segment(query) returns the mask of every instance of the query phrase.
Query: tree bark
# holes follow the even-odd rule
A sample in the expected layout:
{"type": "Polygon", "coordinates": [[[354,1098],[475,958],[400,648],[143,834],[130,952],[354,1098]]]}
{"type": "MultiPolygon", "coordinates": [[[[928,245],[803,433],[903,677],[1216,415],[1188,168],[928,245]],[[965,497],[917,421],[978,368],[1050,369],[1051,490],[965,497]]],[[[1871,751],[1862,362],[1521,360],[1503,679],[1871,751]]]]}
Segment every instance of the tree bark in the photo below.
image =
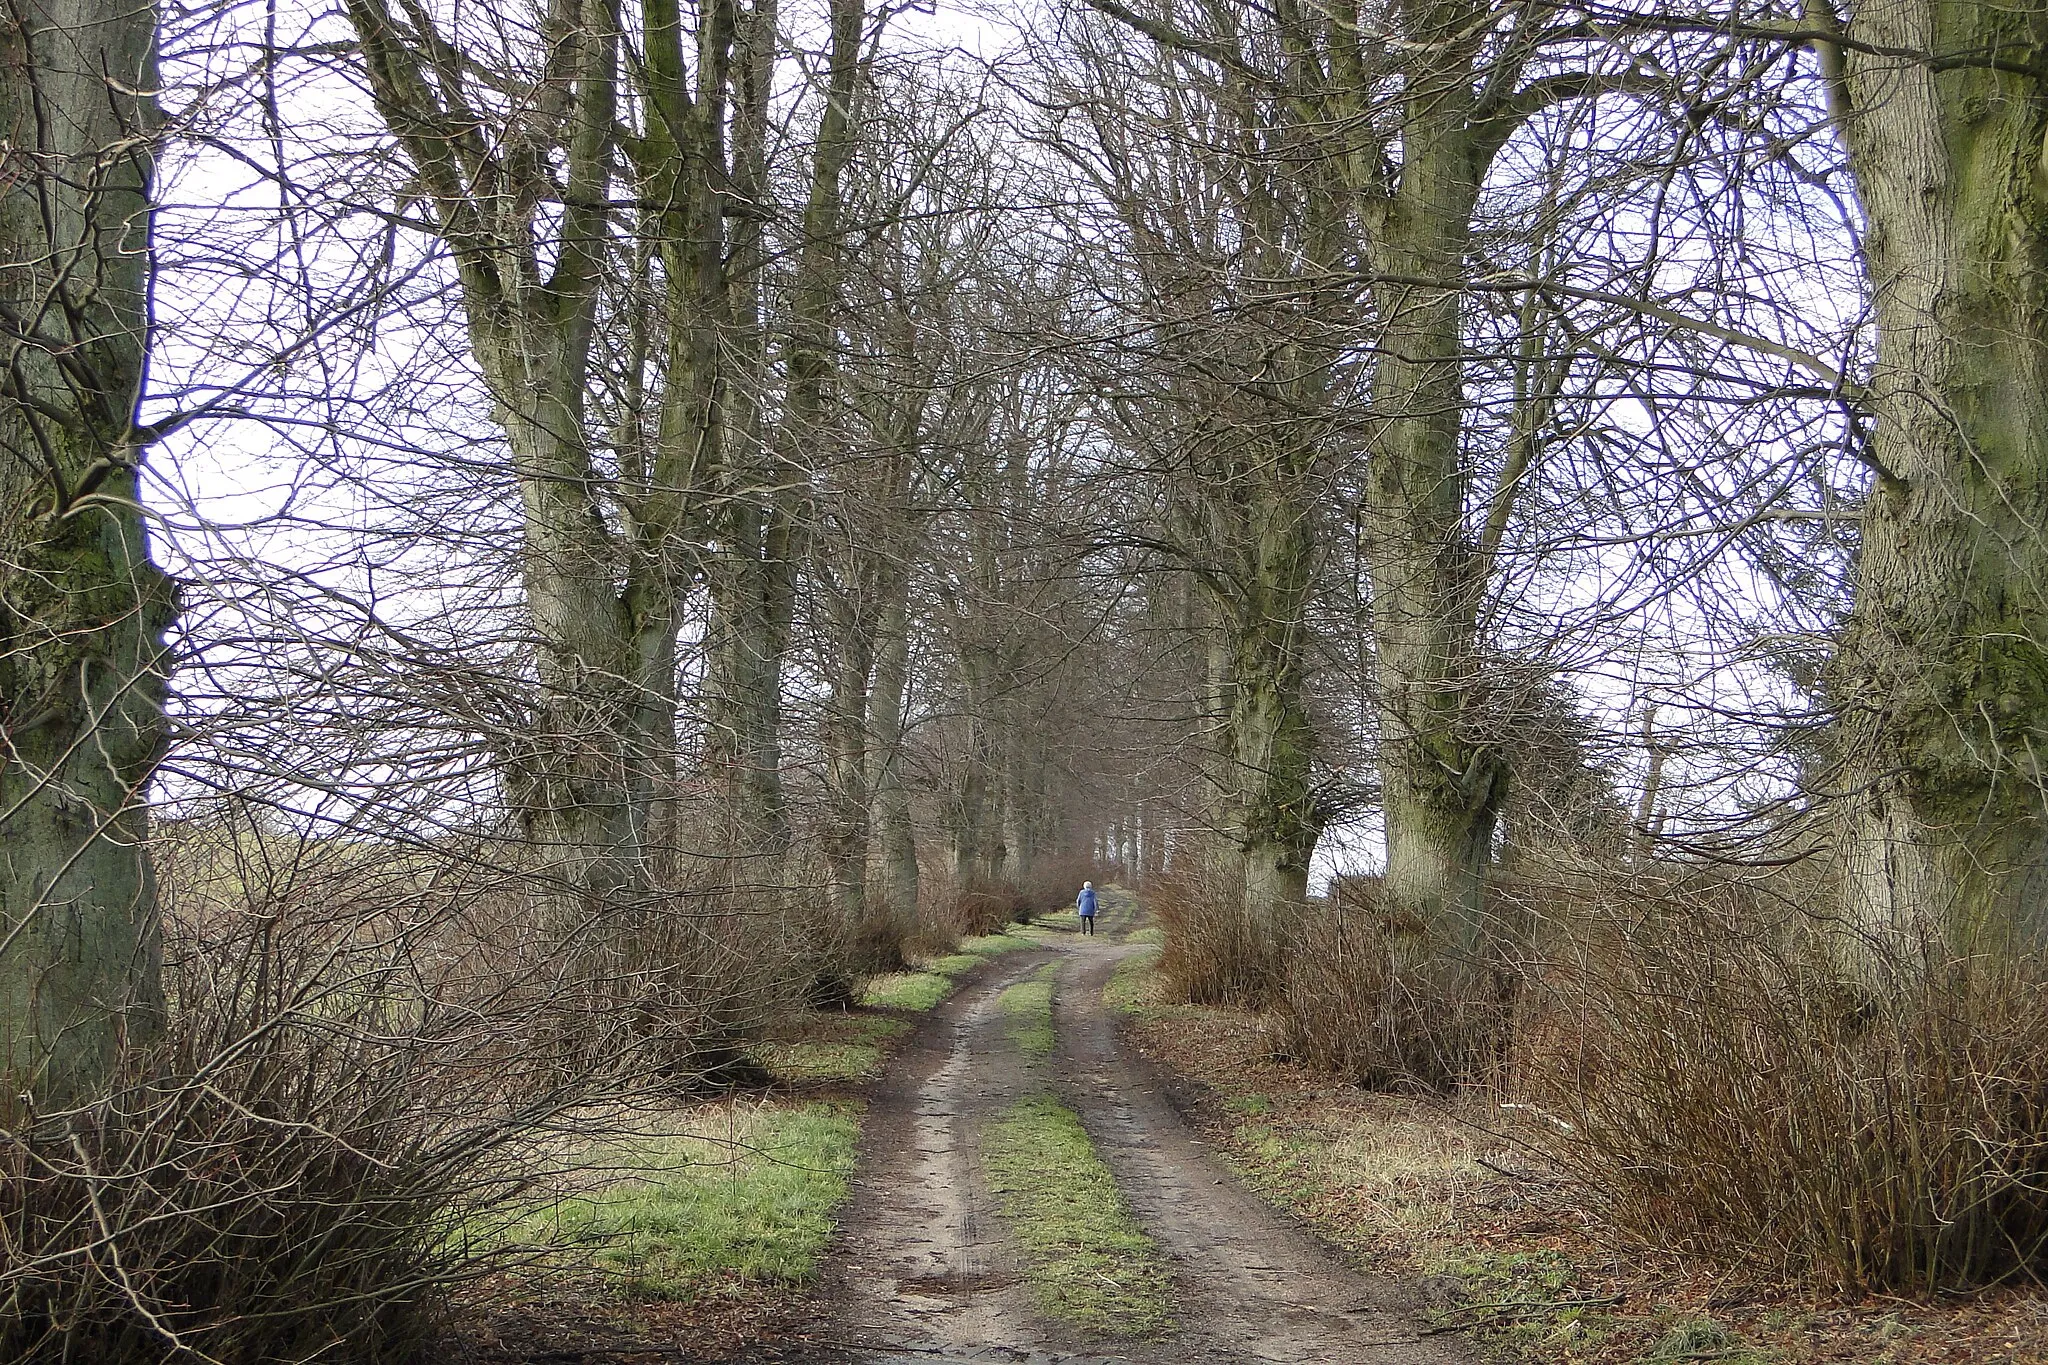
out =
{"type": "Polygon", "coordinates": [[[878,913],[905,923],[915,916],[921,883],[908,791],[902,776],[901,757],[905,736],[904,717],[909,675],[908,566],[899,564],[884,588],[869,717],[870,738],[868,790],[873,803],[875,836],[868,894],[878,913]]]}
{"type": "Polygon", "coordinates": [[[1410,81],[1399,175],[1371,239],[1383,330],[1372,395],[1373,429],[1361,512],[1371,589],[1381,776],[1387,849],[1387,894],[1442,932],[1445,947],[1476,962],[1484,939],[1484,890],[1492,833],[1506,777],[1498,751],[1476,734],[1468,716],[1479,680],[1474,638],[1485,573],[1463,531],[1468,468],[1460,436],[1464,403],[1460,291],[1484,161],[1474,129],[1470,7],[1457,3],[1426,10],[1411,37],[1440,40],[1438,71],[1410,81]]]}
{"type": "Polygon", "coordinates": [[[159,919],[148,841],[147,785],[164,746],[165,633],[175,614],[172,585],[147,557],[137,471],[152,436],[136,423],[146,373],[153,143],[158,128],[155,10],[91,0],[27,0],[0,23],[0,133],[9,149],[0,189],[0,301],[6,326],[0,381],[0,1087],[0,1123],[24,1093],[44,1112],[84,1096],[110,1076],[123,1043],[155,1033],[162,1014],[159,919]]]}
{"type": "Polygon", "coordinates": [[[1231,781],[1227,831],[1243,866],[1249,953],[1257,960],[1246,964],[1245,980],[1276,980],[1287,937],[1306,903],[1310,862],[1322,828],[1311,781],[1315,733],[1302,701],[1307,671],[1307,607],[1314,580],[1316,547],[1309,512],[1292,489],[1261,482],[1248,515],[1250,560],[1237,576],[1237,591],[1226,606],[1229,651],[1226,723],[1228,773],[1231,781]]]}
{"type": "MultiPolygon", "coordinates": [[[[2041,76],[1963,63],[1938,72],[1922,57],[1881,57],[1821,44],[1868,228],[1866,247],[1877,327],[1877,356],[1867,402],[1875,419],[1866,454],[1876,482],[1864,514],[1855,606],[1831,674],[1845,764],[1840,823],[1847,906],[1844,951],[1852,969],[1874,979],[1951,954],[2039,945],[2048,929],[2048,829],[2043,806],[2043,758],[2048,756],[2048,177],[2042,162],[2048,103],[2041,76]]],[[[1889,52],[2015,55],[2029,61],[2048,38],[2048,15],[1979,3],[1875,0],[1856,6],[1847,36],[1889,52]]]]}

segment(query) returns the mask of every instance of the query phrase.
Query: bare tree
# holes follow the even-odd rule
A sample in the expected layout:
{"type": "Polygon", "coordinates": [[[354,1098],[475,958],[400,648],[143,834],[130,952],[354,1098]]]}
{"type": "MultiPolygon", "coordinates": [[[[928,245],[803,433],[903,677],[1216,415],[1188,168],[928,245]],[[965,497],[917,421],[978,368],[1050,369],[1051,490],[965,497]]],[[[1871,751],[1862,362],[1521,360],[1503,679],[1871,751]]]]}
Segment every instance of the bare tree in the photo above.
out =
{"type": "Polygon", "coordinates": [[[660,571],[660,521],[647,536],[621,537],[609,523],[587,415],[591,348],[608,251],[620,58],[616,17],[604,0],[561,0],[542,17],[543,47],[517,79],[519,98],[501,112],[489,111],[476,87],[480,65],[416,6],[401,20],[383,0],[358,0],[349,7],[375,103],[407,155],[435,231],[448,243],[462,285],[470,344],[513,454],[524,520],[522,584],[539,639],[539,710],[514,761],[515,798],[544,861],[572,899],[587,905],[611,901],[644,879],[650,765],[671,761],[671,748],[643,731],[650,719],[672,712],[673,593],[660,571]]]}

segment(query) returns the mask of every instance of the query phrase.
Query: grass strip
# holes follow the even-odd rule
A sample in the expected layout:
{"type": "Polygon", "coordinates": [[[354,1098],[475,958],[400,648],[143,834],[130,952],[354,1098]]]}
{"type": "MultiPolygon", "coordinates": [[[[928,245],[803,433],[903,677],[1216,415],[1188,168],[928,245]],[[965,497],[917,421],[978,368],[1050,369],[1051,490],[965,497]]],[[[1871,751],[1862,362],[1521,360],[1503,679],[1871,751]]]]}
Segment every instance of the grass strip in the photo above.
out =
{"type": "Polygon", "coordinates": [[[847,1195],[859,1122],[858,1105],[824,1102],[709,1111],[696,1117],[692,1131],[652,1137],[590,1155],[590,1169],[605,1175],[604,1182],[529,1213],[514,1231],[514,1240],[547,1249],[564,1268],[591,1268],[618,1276],[625,1293],[640,1299],[688,1300],[729,1281],[799,1284],[811,1279],[834,1227],[834,1213],[847,1195]]]}
{"type": "Polygon", "coordinates": [[[1047,1094],[1021,1099],[983,1133],[982,1151],[986,1177],[1023,1251],[1026,1279],[1042,1312],[1109,1337],[1144,1338],[1161,1336],[1173,1328],[1170,1276],[1156,1243],[1137,1225],[1126,1202],[1075,1113],[1047,1094]]]}
{"type": "Polygon", "coordinates": [[[868,982],[860,1002],[867,1007],[900,1009],[916,1012],[929,1011],[951,995],[958,977],[1002,953],[1034,946],[1030,939],[999,932],[962,941],[954,952],[922,965],[916,970],[881,975],[868,982]]]}
{"type": "Polygon", "coordinates": [[[919,1012],[929,1011],[949,996],[954,988],[954,978],[934,972],[912,971],[887,974],[874,978],[867,985],[861,998],[861,1004],[868,1007],[898,1009],[919,1012]]]}
{"type": "Polygon", "coordinates": [[[860,1080],[879,1073],[883,1058],[881,1045],[873,1043],[807,1039],[784,1041],[765,1041],[752,1044],[748,1054],[777,1081],[795,1084],[808,1082],[860,1080]]]}
{"type": "Polygon", "coordinates": [[[895,1017],[844,1010],[818,1010],[793,1015],[777,1021],[768,1037],[750,1044],[748,1055],[779,1083],[801,1085],[807,1083],[860,1080],[880,1072],[886,1043],[913,1028],[911,1021],[895,1017]]]}
{"type": "Polygon", "coordinates": [[[1056,1046],[1052,1014],[1052,1000],[1058,964],[1048,963],[1037,971],[1032,978],[1006,988],[998,998],[997,1005],[1008,1020],[1010,1037],[1026,1054],[1036,1057],[1050,1056],[1056,1046]]]}
{"type": "Polygon", "coordinates": [[[1159,1003],[1159,987],[1153,973],[1160,956],[1159,949],[1146,949],[1129,955],[1117,965],[1103,991],[1104,1004],[1115,1012],[1125,1015],[1140,1015],[1159,1003]]]}

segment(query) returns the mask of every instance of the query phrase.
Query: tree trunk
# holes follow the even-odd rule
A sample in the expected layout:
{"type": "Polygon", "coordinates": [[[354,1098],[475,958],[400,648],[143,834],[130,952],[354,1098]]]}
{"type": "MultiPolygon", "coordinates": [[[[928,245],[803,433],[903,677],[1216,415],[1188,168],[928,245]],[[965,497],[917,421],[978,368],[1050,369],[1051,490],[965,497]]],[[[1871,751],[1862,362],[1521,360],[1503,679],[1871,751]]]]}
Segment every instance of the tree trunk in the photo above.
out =
{"type": "Polygon", "coordinates": [[[858,586],[841,585],[834,601],[826,603],[829,689],[821,725],[821,744],[825,761],[826,807],[821,843],[831,885],[830,894],[840,924],[859,927],[867,916],[866,878],[871,820],[869,741],[871,674],[875,650],[875,632],[865,603],[847,597],[861,592],[858,586]]]}
{"type": "Polygon", "coordinates": [[[526,602],[539,638],[537,709],[521,748],[510,794],[549,881],[570,900],[565,915],[578,918],[614,903],[640,876],[636,813],[629,783],[631,756],[643,746],[631,732],[645,713],[631,681],[637,676],[628,613],[613,584],[619,551],[588,494],[589,454],[579,441],[560,441],[555,433],[580,430],[582,374],[537,376],[522,362],[555,338],[527,334],[514,340],[480,335],[475,344],[479,362],[496,393],[525,395],[522,406],[499,402],[499,418],[511,443],[525,513],[521,563],[526,602]]]}
{"type": "Polygon", "coordinates": [[[348,0],[376,107],[430,193],[439,233],[453,249],[472,349],[509,445],[522,508],[521,579],[538,642],[536,714],[513,744],[507,788],[565,922],[575,924],[638,895],[647,878],[645,835],[673,744],[674,640],[683,567],[659,548],[677,516],[674,495],[629,501],[630,538],[616,534],[605,519],[604,482],[590,449],[587,404],[592,335],[608,247],[618,64],[618,30],[607,0],[556,0],[551,9],[550,98],[569,111],[560,133],[565,187],[536,194],[530,166],[493,156],[441,66],[448,40],[395,21],[385,0],[348,0]],[[563,203],[560,223],[506,216],[504,203],[563,203]],[[544,270],[535,244],[545,233],[558,245],[552,267],[544,270]]]}
{"type": "MultiPolygon", "coordinates": [[[[2041,785],[2048,748],[2048,189],[2041,164],[2048,110],[2041,77],[1957,63],[1938,75],[1926,62],[1823,48],[1869,229],[1866,241],[1879,343],[1868,403],[1875,417],[1867,454],[1877,480],[1863,520],[1856,603],[1831,676],[1845,760],[1841,829],[1847,903],[1845,953],[1853,969],[1873,978],[1950,954],[2039,944],[2048,930],[2048,832],[2041,785]]],[[[2048,41],[2048,18],[2033,10],[1915,0],[1874,0],[1856,6],[1848,36],[1888,52],[2029,53],[2048,41]]]]}
{"type": "Polygon", "coordinates": [[[44,1112],[85,1096],[110,1076],[123,1042],[153,1035],[161,1019],[159,915],[148,843],[147,786],[165,741],[163,636],[175,613],[171,584],[147,559],[136,472],[150,438],[134,424],[146,366],[156,43],[154,9],[78,0],[28,0],[0,30],[0,102],[10,173],[0,184],[0,300],[10,310],[0,388],[0,994],[0,1123],[24,1093],[44,1112]]]}
{"type": "MultiPolygon", "coordinates": [[[[831,0],[831,43],[825,105],[821,115],[792,300],[787,369],[790,377],[783,438],[787,444],[816,453],[832,448],[836,428],[836,319],[843,273],[841,244],[842,176],[852,156],[865,10],[862,0],[831,0]]],[[[853,534],[845,572],[833,573],[836,546],[827,535],[814,539],[828,644],[828,695],[822,728],[827,806],[822,842],[836,917],[841,926],[866,933],[865,881],[870,839],[867,748],[870,675],[875,648],[874,593],[876,547],[853,534]]],[[[834,490],[859,495],[854,465],[832,470],[834,490]]],[[[859,526],[862,507],[848,506],[845,525],[859,526]]]]}
{"type": "Polygon", "coordinates": [[[1231,605],[1227,726],[1229,771],[1233,784],[1228,830],[1243,865],[1249,958],[1241,977],[1252,982],[1277,982],[1287,938],[1306,901],[1310,861],[1322,826],[1314,801],[1311,767],[1315,735],[1302,701],[1307,665],[1306,609],[1314,575],[1314,543],[1307,511],[1283,490],[1267,488],[1253,512],[1254,561],[1246,575],[1245,600],[1231,605]]]}
{"type": "Polygon", "coordinates": [[[701,563],[713,610],[705,647],[705,766],[721,793],[715,828],[699,834],[727,881],[756,890],[779,890],[790,834],[782,774],[782,670],[794,605],[793,518],[781,474],[764,440],[755,389],[766,368],[760,305],[764,257],[759,212],[727,213],[737,203],[756,206],[766,201],[765,149],[775,50],[776,6],[765,0],[744,11],[734,0],[709,0],[690,35],[675,0],[641,0],[646,57],[639,70],[650,114],[646,137],[635,145],[635,164],[663,261],[669,335],[653,487],[679,504],[659,525],[687,529],[711,544],[701,563]]]}
{"type": "Polygon", "coordinates": [[[773,525],[787,514],[751,506],[731,509],[737,546],[720,554],[712,567],[713,635],[708,658],[707,761],[726,794],[722,850],[756,866],[733,869],[757,887],[779,883],[779,861],[790,845],[790,829],[782,775],[782,662],[787,648],[793,593],[787,561],[787,528],[773,525]]]}
{"type": "Polygon", "coordinates": [[[869,788],[876,834],[873,847],[874,863],[868,883],[869,898],[882,915],[905,924],[916,914],[920,876],[909,801],[901,770],[909,660],[907,566],[898,566],[884,589],[869,717],[871,739],[869,788]]]}
{"type": "Polygon", "coordinates": [[[1474,645],[1482,572],[1462,531],[1467,477],[1460,437],[1464,397],[1459,299],[1480,175],[1479,156],[1469,127],[1471,82],[1426,83],[1409,102],[1400,179],[1375,239],[1375,268],[1392,282],[1379,286],[1378,310],[1384,326],[1372,397],[1374,433],[1361,512],[1372,595],[1381,778],[1387,846],[1385,884],[1389,896],[1439,931],[1441,946],[1476,963],[1484,942],[1484,889],[1494,820],[1506,783],[1497,751],[1475,734],[1469,715],[1480,682],[1474,645]]]}

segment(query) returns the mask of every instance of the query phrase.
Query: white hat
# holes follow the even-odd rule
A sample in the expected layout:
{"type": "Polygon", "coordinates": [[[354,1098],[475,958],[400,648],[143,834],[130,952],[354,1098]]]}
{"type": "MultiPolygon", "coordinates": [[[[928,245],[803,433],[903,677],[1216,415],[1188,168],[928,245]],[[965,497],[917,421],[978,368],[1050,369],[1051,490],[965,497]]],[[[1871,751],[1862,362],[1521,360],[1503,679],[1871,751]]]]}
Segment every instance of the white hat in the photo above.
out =
{"type": "Polygon", "coordinates": [[[1092,889],[1092,882],[1088,881],[1084,881],[1084,885],[1083,889],[1092,889]]]}

